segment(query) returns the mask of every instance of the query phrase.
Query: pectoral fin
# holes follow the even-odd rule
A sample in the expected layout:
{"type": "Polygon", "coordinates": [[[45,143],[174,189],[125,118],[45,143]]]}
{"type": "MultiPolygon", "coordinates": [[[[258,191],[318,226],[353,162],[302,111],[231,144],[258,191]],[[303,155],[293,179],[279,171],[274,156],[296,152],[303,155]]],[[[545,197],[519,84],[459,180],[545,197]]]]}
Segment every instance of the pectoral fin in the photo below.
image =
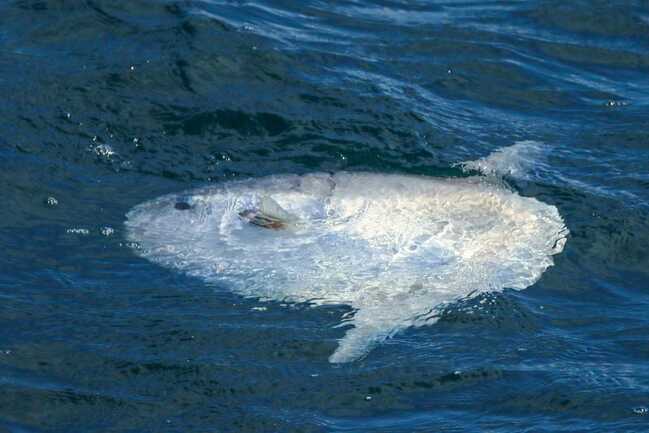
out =
{"type": "Polygon", "coordinates": [[[271,229],[282,229],[286,227],[286,222],[271,215],[266,214],[261,211],[257,210],[245,210],[239,213],[240,217],[251,224],[264,228],[271,229]]]}
{"type": "Polygon", "coordinates": [[[263,228],[272,229],[281,229],[286,228],[289,223],[296,218],[286,211],[274,200],[268,196],[263,196],[260,200],[258,208],[252,209],[247,209],[239,212],[239,216],[246,221],[252,224],[263,228]]]}

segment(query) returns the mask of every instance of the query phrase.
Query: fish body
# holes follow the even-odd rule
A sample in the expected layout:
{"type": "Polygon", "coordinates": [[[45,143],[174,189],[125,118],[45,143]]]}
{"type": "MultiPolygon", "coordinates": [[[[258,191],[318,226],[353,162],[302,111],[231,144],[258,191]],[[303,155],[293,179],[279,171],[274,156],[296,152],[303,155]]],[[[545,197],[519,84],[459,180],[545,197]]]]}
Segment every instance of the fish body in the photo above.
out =
{"type": "Polygon", "coordinates": [[[330,362],[348,362],[363,356],[374,345],[404,328],[432,323],[437,309],[466,296],[505,288],[523,289],[534,283],[553,262],[552,256],[563,250],[568,231],[556,207],[530,197],[522,197],[501,182],[493,182],[480,175],[466,178],[440,178],[392,174],[339,172],[333,174],[281,175],[231,182],[158,198],[137,206],[127,214],[126,226],[129,239],[139,245],[138,254],[160,265],[181,271],[209,282],[216,282],[243,296],[269,300],[350,305],[353,311],[341,323],[347,328],[330,362]],[[182,210],[175,207],[180,197],[188,203],[182,210]]]}

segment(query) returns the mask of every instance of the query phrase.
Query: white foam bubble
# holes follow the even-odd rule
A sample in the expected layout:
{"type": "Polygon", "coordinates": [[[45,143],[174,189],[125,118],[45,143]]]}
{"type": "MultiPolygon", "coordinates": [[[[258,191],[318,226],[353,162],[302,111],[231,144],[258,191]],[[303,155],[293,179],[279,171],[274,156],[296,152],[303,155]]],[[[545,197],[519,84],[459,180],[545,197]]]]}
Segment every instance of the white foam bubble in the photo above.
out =
{"type": "Polygon", "coordinates": [[[375,344],[403,328],[431,323],[431,310],[471,294],[508,288],[522,289],[534,283],[553,262],[552,255],[562,251],[567,231],[557,209],[533,198],[523,197],[504,187],[481,178],[447,179],[413,176],[342,172],[335,174],[286,175],[232,182],[177,195],[169,195],[141,204],[128,213],[126,223],[129,240],[142,246],[137,253],[152,261],[206,280],[222,283],[240,295],[272,300],[350,305],[354,311],[342,324],[350,326],[330,360],[334,362],[350,361],[363,355],[375,344]],[[274,203],[292,218],[283,230],[270,230],[243,221],[239,213],[262,203],[274,203]],[[185,210],[176,209],[175,203],[182,199],[192,207],[185,210]]]}

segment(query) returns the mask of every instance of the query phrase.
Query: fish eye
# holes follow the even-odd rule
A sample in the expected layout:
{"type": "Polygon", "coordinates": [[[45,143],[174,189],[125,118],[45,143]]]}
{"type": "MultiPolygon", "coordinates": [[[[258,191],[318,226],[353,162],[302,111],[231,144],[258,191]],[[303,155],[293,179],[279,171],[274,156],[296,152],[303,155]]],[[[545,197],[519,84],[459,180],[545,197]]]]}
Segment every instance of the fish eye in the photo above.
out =
{"type": "Polygon", "coordinates": [[[192,206],[189,203],[185,202],[176,202],[174,206],[175,209],[180,210],[187,210],[191,209],[192,206]]]}

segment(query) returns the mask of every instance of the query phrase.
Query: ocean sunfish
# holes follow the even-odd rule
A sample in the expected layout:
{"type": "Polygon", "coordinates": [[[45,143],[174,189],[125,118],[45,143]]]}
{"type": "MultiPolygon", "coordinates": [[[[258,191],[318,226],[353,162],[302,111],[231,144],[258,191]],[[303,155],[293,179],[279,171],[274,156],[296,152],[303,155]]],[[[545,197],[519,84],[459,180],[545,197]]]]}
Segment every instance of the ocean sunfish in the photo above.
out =
{"type": "MultiPolygon", "coordinates": [[[[280,175],[228,182],[183,193],[164,196],[138,205],[127,214],[126,228],[129,240],[138,244],[137,253],[150,261],[211,282],[217,282],[242,296],[289,302],[308,302],[314,305],[342,304],[351,306],[352,311],[340,324],[348,327],[336,350],[328,359],[332,362],[348,362],[363,356],[376,344],[404,328],[433,323],[435,315],[430,313],[461,298],[483,292],[525,288],[533,284],[553,262],[552,255],[562,252],[568,231],[556,207],[516,193],[500,181],[492,181],[481,175],[462,178],[442,178],[389,174],[340,172],[335,174],[280,175]]],[[[502,159],[515,152],[501,152],[493,156],[501,167],[502,159]]],[[[493,165],[487,157],[469,168],[493,165]]]]}

